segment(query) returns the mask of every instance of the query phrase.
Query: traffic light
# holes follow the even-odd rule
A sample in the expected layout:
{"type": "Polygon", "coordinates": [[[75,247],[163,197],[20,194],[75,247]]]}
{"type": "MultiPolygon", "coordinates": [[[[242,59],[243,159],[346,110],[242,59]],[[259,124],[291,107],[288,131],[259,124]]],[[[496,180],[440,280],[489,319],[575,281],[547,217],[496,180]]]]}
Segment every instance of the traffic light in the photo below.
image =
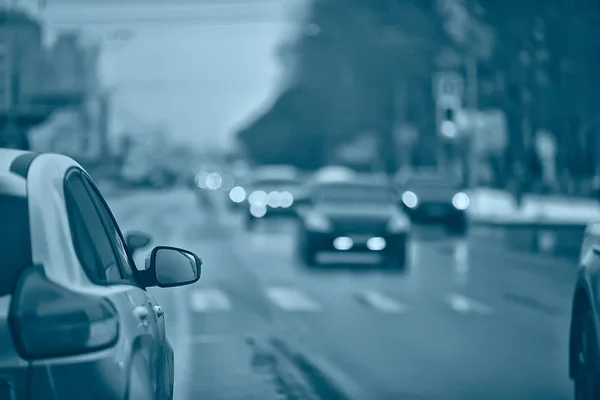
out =
{"type": "Polygon", "coordinates": [[[448,107],[442,110],[442,118],[440,122],[440,134],[446,138],[451,139],[457,137],[457,127],[455,119],[456,115],[454,108],[448,107]]]}
{"type": "Polygon", "coordinates": [[[455,112],[453,108],[446,108],[444,111],[444,119],[447,121],[454,121],[455,117],[455,112]]]}

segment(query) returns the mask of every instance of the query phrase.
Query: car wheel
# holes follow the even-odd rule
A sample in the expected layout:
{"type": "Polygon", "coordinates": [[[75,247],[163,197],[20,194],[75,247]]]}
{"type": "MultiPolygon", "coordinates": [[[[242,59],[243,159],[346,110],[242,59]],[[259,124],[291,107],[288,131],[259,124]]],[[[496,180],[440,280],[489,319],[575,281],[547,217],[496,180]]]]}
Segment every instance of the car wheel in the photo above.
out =
{"type": "Polygon", "coordinates": [[[576,362],[574,378],[574,384],[575,400],[591,400],[600,398],[600,372],[598,366],[598,353],[597,336],[594,324],[592,311],[587,311],[581,318],[576,340],[576,362]]]}
{"type": "Polygon", "coordinates": [[[125,400],[135,400],[154,399],[156,398],[156,394],[152,388],[152,382],[148,375],[148,368],[146,360],[140,353],[134,355],[129,368],[127,387],[127,391],[125,400]]]}

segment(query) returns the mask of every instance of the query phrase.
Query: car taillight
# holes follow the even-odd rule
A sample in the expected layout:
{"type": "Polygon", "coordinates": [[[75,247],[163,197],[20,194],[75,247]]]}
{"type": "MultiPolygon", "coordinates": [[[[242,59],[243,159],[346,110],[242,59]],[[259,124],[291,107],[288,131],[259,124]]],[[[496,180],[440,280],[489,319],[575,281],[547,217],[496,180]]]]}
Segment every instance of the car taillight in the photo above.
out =
{"type": "Polygon", "coordinates": [[[73,292],[47,279],[42,269],[36,267],[25,271],[19,280],[11,301],[9,322],[15,345],[21,356],[26,359],[36,359],[67,356],[100,350],[111,346],[117,341],[119,332],[118,314],[113,304],[108,300],[100,297],[73,292]]]}

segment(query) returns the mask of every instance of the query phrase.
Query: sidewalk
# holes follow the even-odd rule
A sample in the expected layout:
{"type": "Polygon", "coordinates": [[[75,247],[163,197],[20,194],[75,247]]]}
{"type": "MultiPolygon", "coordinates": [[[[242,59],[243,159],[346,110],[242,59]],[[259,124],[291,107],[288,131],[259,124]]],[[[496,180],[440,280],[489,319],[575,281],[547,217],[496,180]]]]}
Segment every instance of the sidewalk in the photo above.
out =
{"type": "Polygon", "coordinates": [[[479,188],[468,192],[471,202],[469,213],[473,222],[482,222],[514,224],[532,223],[549,224],[585,224],[591,220],[600,220],[600,203],[590,199],[555,196],[525,195],[521,208],[517,208],[513,196],[508,192],[500,190],[484,188],[479,188]]]}

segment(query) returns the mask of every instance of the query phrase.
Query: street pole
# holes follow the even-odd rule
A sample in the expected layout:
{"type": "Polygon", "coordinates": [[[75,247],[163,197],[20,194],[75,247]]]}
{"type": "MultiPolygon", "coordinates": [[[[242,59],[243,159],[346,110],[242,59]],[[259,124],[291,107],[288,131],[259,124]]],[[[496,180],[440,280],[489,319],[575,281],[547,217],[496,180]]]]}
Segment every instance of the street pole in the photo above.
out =
{"type": "Polygon", "coordinates": [[[99,139],[100,155],[101,159],[107,158],[110,154],[109,146],[108,141],[109,121],[110,115],[111,93],[105,90],[100,96],[99,129],[99,133],[100,137],[99,139]]]}
{"type": "MultiPolygon", "coordinates": [[[[472,53],[467,55],[466,63],[467,97],[467,108],[473,110],[477,115],[478,107],[478,65],[476,56],[472,53]]],[[[467,164],[468,188],[474,188],[477,184],[477,176],[476,172],[477,168],[477,156],[475,146],[476,137],[479,133],[477,124],[473,124],[468,140],[467,147],[467,164]]]]}

